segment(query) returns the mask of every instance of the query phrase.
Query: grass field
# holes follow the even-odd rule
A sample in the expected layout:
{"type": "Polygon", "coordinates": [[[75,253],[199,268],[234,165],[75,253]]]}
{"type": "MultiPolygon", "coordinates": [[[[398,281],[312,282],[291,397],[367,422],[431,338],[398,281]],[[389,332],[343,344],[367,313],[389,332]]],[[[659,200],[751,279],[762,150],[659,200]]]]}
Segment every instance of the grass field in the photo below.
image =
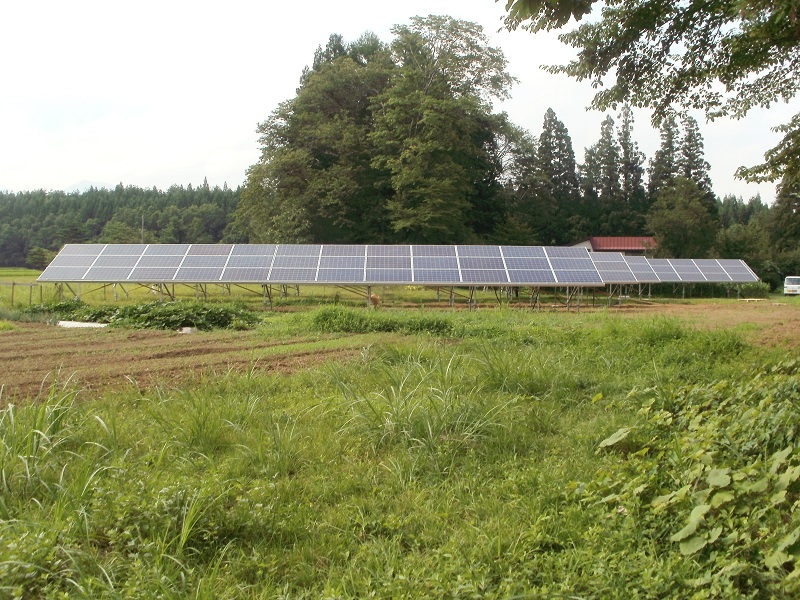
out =
{"type": "Polygon", "coordinates": [[[296,306],[291,312],[271,312],[253,331],[181,334],[113,329],[73,331],[10,321],[1,331],[0,373],[17,372],[24,359],[56,370],[40,392],[13,395],[9,386],[0,402],[0,596],[24,598],[432,598],[796,598],[800,590],[795,561],[800,554],[800,461],[795,452],[800,434],[800,363],[795,359],[800,306],[793,302],[667,304],[662,310],[559,312],[501,309],[469,311],[296,306]],[[185,375],[143,377],[172,360],[185,375]]]}

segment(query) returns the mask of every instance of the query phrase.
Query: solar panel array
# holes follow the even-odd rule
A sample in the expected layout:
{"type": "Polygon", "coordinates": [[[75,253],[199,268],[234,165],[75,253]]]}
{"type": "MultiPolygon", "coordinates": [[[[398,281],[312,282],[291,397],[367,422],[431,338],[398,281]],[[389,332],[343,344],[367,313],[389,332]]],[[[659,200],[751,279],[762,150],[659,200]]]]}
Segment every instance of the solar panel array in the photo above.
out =
{"type": "Polygon", "coordinates": [[[444,285],[511,285],[549,287],[562,286],[596,286],[612,284],[704,282],[741,283],[758,281],[757,277],[743,261],[735,259],[651,259],[614,253],[595,253],[579,247],[445,245],[333,245],[311,244],[67,244],[38,278],[43,282],[227,283],[322,284],[414,284],[431,286],[444,285]]]}

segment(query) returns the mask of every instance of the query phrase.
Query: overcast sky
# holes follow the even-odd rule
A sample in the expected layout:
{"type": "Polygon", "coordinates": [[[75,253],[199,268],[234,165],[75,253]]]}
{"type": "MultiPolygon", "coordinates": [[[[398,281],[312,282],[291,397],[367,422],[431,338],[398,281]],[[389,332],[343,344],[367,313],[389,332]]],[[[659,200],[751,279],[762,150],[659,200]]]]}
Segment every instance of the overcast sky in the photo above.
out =
{"type": "MultiPolygon", "coordinates": [[[[259,156],[255,127],[282,101],[294,96],[303,67],[312,63],[314,50],[336,32],[350,42],[368,30],[390,42],[392,25],[405,24],[415,15],[441,14],[482,24],[493,45],[502,49],[509,61],[508,71],[520,81],[512,90],[512,99],[494,108],[508,112],[512,121],[538,136],[546,109],[551,106],[570,131],[578,163],[583,160],[584,148],[598,141],[603,114],[586,110],[593,93],[591,85],[541,71],[540,65],[567,62],[572,52],[552,35],[501,31],[505,0],[408,0],[385,3],[373,0],[283,2],[231,0],[223,2],[171,0],[119,2],[80,0],[34,0],[0,3],[0,57],[0,190],[10,191],[74,189],[88,184],[109,187],[119,184],[166,189],[171,185],[200,184],[206,177],[210,185],[235,187],[245,181],[245,171],[259,156]]],[[[746,199],[758,192],[769,203],[774,197],[774,185],[748,185],[732,177],[738,166],[760,163],[764,152],[780,139],[769,128],[787,121],[798,109],[797,101],[791,106],[781,105],[751,113],[744,121],[724,120],[709,124],[699,118],[715,191],[720,196],[731,193],[746,199]]],[[[659,146],[658,133],[651,128],[648,114],[639,110],[633,134],[649,160],[659,146]]]]}

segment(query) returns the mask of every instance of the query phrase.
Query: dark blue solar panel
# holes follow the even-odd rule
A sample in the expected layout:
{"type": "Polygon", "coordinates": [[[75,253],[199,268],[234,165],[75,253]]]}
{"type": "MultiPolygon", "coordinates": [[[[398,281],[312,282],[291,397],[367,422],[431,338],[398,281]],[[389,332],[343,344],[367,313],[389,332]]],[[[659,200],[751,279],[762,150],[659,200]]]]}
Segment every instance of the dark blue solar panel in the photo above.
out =
{"type": "Polygon", "coordinates": [[[322,249],[322,257],[331,256],[365,257],[366,247],[362,245],[324,245],[322,249]]]}
{"type": "Polygon", "coordinates": [[[459,257],[501,257],[500,249],[499,246],[472,246],[460,245],[456,247],[457,253],[459,257]]]}
{"type": "Polygon", "coordinates": [[[270,273],[270,281],[281,283],[308,282],[314,282],[316,278],[317,268],[279,268],[273,267],[270,273]]]}
{"type": "Polygon", "coordinates": [[[276,244],[236,244],[232,251],[232,256],[249,255],[260,255],[273,256],[276,249],[276,244]]]}
{"type": "Polygon", "coordinates": [[[537,269],[526,269],[512,270],[510,268],[508,272],[511,283],[523,285],[541,285],[555,283],[555,276],[551,270],[537,269]]]}
{"type": "Polygon", "coordinates": [[[154,267],[165,268],[172,267],[176,268],[179,267],[184,257],[175,255],[159,255],[143,255],[137,264],[137,267],[154,267]]]}
{"type": "Polygon", "coordinates": [[[612,270],[600,270],[599,273],[604,283],[636,283],[637,281],[636,277],[632,274],[630,270],[612,270]]]}
{"type": "Polygon", "coordinates": [[[362,283],[364,280],[364,267],[356,269],[348,268],[320,268],[317,277],[317,282],[353,283],[362,283]]]}
{"type": "Polygon", "coordinates": [[[136,264],[139,259],[139,256],[127,256],[119,255],[121,256],[112,255],[108,256],[104,254],[97,258],[93,266],[98,267],[128,267],[128,272],[136,264]]]}
{"type": "Polygon", "coordinates": [[[373,246],[367,246],[367,255],[371,257],[374,256],[411,256],[411,246],[407,245],[377,245],[373,246]]]}
{"type": "Polygon", "coordinates": [[[460,279],[459,272],[454,269],[419,269],[415,268],[414,273],[414,281],[422,283],[459,283],[460,279]]]}
{"type": "Polygon", "coordinates": [[[412,277],[412,273],[410,269],[393,269],[371,268],[366,270],[366,282],[373,283],[409,283],[413,281],[412,277]]]}
{"type": "Polygon", "coordinates": [[[274,258],[273,268],[299,268],[316,269],[318,265],[319,260],[318,256],[308,256],[286,255],[278,255],[274,258]]]}
{"type": "Polygon", "coordinates": [[[467,284],[507,284],[509,281],[505,271],[494,269],[461,269],[462,278],[462,283],[467,284]]]}
{"type": "Polygon", "coordinates": [[[204,268],[188,267],[190,268],[181,267],[177,272],[174,278],[177,281],[199,282],[206,283],[213,283],[219,281],[223,270],[221,267],[217,268],[204,268]]]}
{"type": "Polygon", "coordinates": [[[548,246],[544,248],[547,256],[553,258],[589,258],[587,249],[580,247],[564,247],[548,246]]]}
{"type": "Polygon", "coordinates": [[[151,283],[167,281],[172,281],[177,270],[177,268],[168,268],[147,267],[143,268],[135,268],[127,280],[144,283],[151,283]]]}
{"type": "Polygon", "coordinates": [[[569,270],[555,270],[556,279],[559,283],[570,284],[587,284],[594,283],[599,284],[603,283],[599,274],[594,270],[589,271],[569,270]]]}
{"type": "Polygon", "coordinates": [[[475,269],[492,270],[504,270],[505,267],[502,258],[484,257],[459,257],[460,265],[462,270],[467,269],[471,270],[475,269]]]}
{"type": "Polygon", "coordinates": [[[604,263],[608,262],[621,263],[625,263],[625,257],[621,253],[617,252],[590,252],[589,255],[592,260],[596,263],[604,263]]]}
{"type": "Polygon", "coordinates": [[[84,281],[107,282],[121,282],[126,281],[131,271],[131,268],[111,267],[96,267],[91,268],[82,279],[84,281]]]}
{"type": "Polygon", "coordinates": [[[319,262],[319,269],[361,269],[363,273],[365,259],[363,255],[359,256],[334,255],[332,256],[322,256],[319,262]]]}
{"type": "Polygon", "coordinates": [[[102,252],[102,256],[135,256],[137,257],[142,254],[147,246],[146,244],[109,244],[102,252]]]}
{"type": "Polygon", "coordinates": [[[455,256],[455,246],[421,245],[414,245],[412,248],[412,253],[414,257],[420,257],[427,256],[431,257],[438,256],[455,256]]]}
{"type": "Polygon", "coordinates": [[[545,248],[541,246],[502,246],[501,249],[504,256],[508,259],[509,257],[532,258],[546,258],[545,248]]]}
{"type": "Polygon", "coordinates": [[[257,282],[262,283],[268,281],[268,269],[258,268],[227,268],[223,273],[221,281],[228,282],[242,283],[257,282]]]}
{"type": "Polygon", "coordinates": [[[272,254],[268,256],[264,255],[234,255],[229,258],[227,265],[229,267],[253,267],[268,268],[272,265],[273,258],[272,254]]]}
{"type": "Polygon", "coordinates": [[[188,254],[191,256],[194,255],[211,255],[226,256],[230,254],[232,248],[232,244],[193,244],[189,250],[188,254]]]}
{"type": "Polygon", "coordinates": [[[367,258],[366,265],[367,268],[383,269],[411,269],[411,258],[409,254],[408,256],[370,256],[367,258]]]}
{"type": "Polygon", "coordinates": [[[79,281],[87,270],[87,267],[63,266],[48,266],[39,277],[38,279],[42,281],[79,281]]]}
{"type": "Polygon", "coordinates": [[[317,257],[320,255],[321,245],[286,244],[280,244],[277,248],[277,256],[312,256],[317,257]]]}
{"type": "Polygon", "coordinates": [[[227,261],[228,256],[212,255],[198,255],[194,256],[190,255],[183,260],[181,267],[204,267],[208,268],[213,267],[224,267],[227,261]]]}
{"type": "Polygon", "coordinates": [[[80,255],[76,254],[68,255],[59,254],[51,261],[50,266],[69,267],[89,267],[96,261],[97,257],[90,255],[80,255]]]}
{"type": "Polygon", "coordinates": [[[446,269],[458,269],[458,260],[455,256],[449,257],[444,256],[436,257],[425,256],[419,257],[415,256],[413,259],[414,269],[435,269],[439,270],[446,269]]]}
{"type": "Polygon", "coordinates": [[[152,244],[147,246],[144,252],[144,256],[155,255],[161,255],[182,256],[186,254],[189,248],[189,244],[152,244]]]}
{"type": "Polygon", "coordinates": [[[588,258],[551,258],[550,262],[554,270],[595,270],[595,266],[593,262],[588,258]]]}
{"type": "Polygon", "coordinates": [[[547,258],[543,257],[506,257],[505,262],[508,269],[543,270],[550,270],[550,264],[547,258]]]}
{"type": "Polygon", "coordinates": [[[97,256],[104,248],[106,244],[66,244],[61,250],[59,254],[68,255],[90,255],[97,256]]]}

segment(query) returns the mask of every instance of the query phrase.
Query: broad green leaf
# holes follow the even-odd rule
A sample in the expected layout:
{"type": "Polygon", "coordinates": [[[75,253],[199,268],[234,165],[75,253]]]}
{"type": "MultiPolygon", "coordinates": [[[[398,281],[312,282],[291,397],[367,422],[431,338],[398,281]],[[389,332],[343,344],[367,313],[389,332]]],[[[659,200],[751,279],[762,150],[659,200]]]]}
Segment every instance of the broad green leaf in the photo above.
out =
{"type": "Polygon", "coordinates": [[[792,447],[788,447],[783,450],[777,452],[772,455],[772,464],[770,468],[770,474],[776,474],[781,465],[785,462],[788,456],[792,451],[792,447]]]}
{"type": "Polygon", "coordinates": [[[730,470],[729,468],[725,468],[721,469],[711,469],[708,473],[706,480],[710,487],[723,488],[728,486],[731,482],[731,477],[729,476],[730,470]]]}
{"type": "Polygon", "coordinates": [[[710,503],[713,508],[717,508],[722,505],[735,499],[735,497],[733,493],[725,491],[721,491],[716,493],[715,493],[711,499],[710,503]]]}
{"type": "Polygon", "coordinates": [[[613,446],[628,436],[632,430],[632,428],[620,428],[619,430],[601,442],[598,447],[601,448],[613,446]]]}
{"type": "Polygon", "coordinates": [[[693,554],[705,547],[708,541],[702,536],[694,536],[681,542],[680,547],[681,554],[688,556],[693,554]]]}
{"type": "Polygon", "coordinates": [[[711,506],[707,504],[702,504],[695,507],[691,512],[688,523],[685,527],[670,538],[671,541],[678,542],[684,540],[695,533],[699,525],[703,520],[705,514],[710,510],[711,506]]]}
{"type": "Polygon", "coordinates": [[[779,476],[775,487],[779,492],[787,489],[791,483],[795,482],[800,476],[800,466],[789,466],[784,473],[779,476]]]}

